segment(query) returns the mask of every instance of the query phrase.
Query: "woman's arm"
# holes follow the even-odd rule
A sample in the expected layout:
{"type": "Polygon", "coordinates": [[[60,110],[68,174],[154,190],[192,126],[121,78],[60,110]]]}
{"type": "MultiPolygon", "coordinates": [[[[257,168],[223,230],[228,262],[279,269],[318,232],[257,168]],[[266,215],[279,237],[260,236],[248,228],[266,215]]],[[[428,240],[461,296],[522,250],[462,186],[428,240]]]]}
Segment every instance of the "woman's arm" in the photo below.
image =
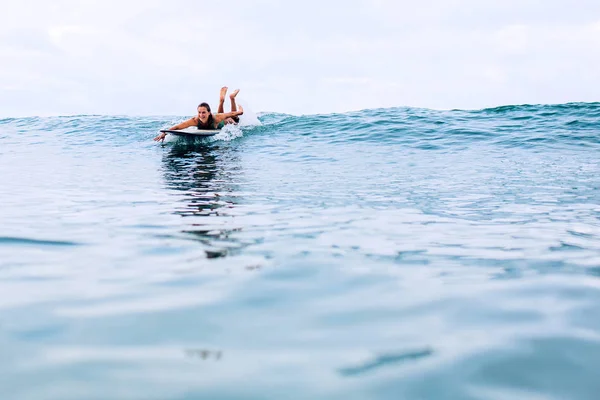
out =
{"type": "MultiPolygon", "coordinates": [[[[169,130],[179,130],[187,128],[196,125],[196,119],[192,118],[188,120],[178,124],[170,128],[167,129],[169,130]]],[[[155,141],[163,141],[166,136],[166,132],[162,132],[153,139],[155,141]]]]}
{"type": "Polygon", "coordinates": [[[167,129],[169,130],[179,130],[187,128],[193,126],[197,125],[195,118],[192,118],[188,120],[178,124],[170,128],[167,129]]]}
{"type": "Polygon", "coordinates": [[[215,114],[213,117],[216,125],[221,122],[225,120],[226,118],[238,116],[243,114],[243,107],[240,105],[238,105],[238,110],[233,112],[215,114]]]}

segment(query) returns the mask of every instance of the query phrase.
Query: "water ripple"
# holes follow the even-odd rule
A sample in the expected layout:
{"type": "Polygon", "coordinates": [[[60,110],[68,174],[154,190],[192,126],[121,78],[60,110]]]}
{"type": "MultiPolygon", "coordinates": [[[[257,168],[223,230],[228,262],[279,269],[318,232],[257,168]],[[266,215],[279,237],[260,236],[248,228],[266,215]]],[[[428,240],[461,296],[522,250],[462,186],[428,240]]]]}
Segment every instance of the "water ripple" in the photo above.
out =
{"type": "Polygon", "coordinates": [[[600,350],[600,166],[598,162],[600,103],[572,103],[559,105],[513,105],[480,110],[432,110],[402,107],[323,115],[260,114],[260,124],[231,127],[210,139],[190,142],[171,138],[161,145],[152,141],[158,130],[181,120],[186,116],[129,117],[92,115],[0,119],[0,168],[3,172],[0,215],[0,375],[8,377],[0,388],[1,399],[122,399],[263,398],[392,399],[547,398],[594,399],[600,388],[595,377],[600,350]]]}

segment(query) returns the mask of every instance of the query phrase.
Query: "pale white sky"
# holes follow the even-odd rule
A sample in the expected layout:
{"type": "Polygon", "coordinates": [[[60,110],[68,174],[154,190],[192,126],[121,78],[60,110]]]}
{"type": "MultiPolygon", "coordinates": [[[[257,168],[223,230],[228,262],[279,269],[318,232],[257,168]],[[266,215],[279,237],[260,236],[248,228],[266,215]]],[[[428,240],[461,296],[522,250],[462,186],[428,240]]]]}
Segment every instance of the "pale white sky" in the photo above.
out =
{"type": "Polygon", "coordinates": [[[274,111],[297,114],[339,112],[378,107],[408,106],[438,108],[472,108],[521,103],[556,103],[600,100],[600,0],[405,0],[287,1],[251,0],[207,1],[185,0],[52,0],[4,0],[0,5],[0,117],[85,114],[192,115],[201,100],[216,106],[219,87],[241,88],[240,101],[255,111],[274,111]]]}

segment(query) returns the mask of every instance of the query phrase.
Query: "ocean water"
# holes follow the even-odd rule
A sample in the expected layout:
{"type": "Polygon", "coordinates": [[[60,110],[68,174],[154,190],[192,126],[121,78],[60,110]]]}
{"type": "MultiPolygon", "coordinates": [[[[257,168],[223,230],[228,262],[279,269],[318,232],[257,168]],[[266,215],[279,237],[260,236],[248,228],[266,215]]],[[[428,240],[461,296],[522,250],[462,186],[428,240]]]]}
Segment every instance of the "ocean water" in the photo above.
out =
{"type": "Polygon", "coordinates": [[[600,385],[600,103],[510,106],[474,111],[438,111],[409,108],[374,109],[342,114],[302,116],[263,113],[254,124],[228,128],[215,137],[193,142],[169,139],[162,145],[152,141],[158,130],[186,117],[75,116],[0,120],[0,398],[22,400],[308,399],[599,399],[600,385]]]}

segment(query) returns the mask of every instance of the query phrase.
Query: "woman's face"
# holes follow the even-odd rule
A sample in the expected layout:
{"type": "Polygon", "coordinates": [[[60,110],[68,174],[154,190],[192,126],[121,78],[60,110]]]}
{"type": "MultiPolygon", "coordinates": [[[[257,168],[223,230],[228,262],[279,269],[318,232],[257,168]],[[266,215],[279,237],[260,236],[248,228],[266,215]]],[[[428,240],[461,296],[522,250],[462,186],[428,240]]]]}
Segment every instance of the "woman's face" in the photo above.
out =
{"type": "Polygon", "coordinates": [[[201,106],[197,108],[198,113],[198,117],[201,121],[205,122],[208,119],[209,113],[206,107],[201,106]]]}

